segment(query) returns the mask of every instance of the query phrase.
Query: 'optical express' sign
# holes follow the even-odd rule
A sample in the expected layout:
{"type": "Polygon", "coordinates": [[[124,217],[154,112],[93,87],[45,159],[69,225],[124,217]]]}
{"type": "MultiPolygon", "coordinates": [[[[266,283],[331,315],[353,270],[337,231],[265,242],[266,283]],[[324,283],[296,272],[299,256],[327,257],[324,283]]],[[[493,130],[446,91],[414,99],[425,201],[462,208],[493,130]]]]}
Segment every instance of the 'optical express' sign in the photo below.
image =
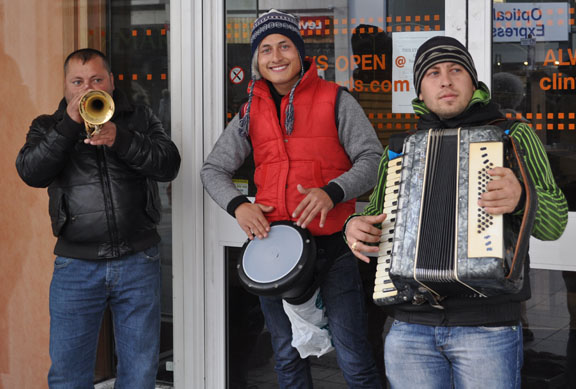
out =
{"type": "Polygon", "coordinates": [[[516,42],[531,39],[535,41],[564,41],[568,40],[569,23],[568,6],[568,2],[562,3],[495,3],[493,7],[493,42],[516,42]]]}

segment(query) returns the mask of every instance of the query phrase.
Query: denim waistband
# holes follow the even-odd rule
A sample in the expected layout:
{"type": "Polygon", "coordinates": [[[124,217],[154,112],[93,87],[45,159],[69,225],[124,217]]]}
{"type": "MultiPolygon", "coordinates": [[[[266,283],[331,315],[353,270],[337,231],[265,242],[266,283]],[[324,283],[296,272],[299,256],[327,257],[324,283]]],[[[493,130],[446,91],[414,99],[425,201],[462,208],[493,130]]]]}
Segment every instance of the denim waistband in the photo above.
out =
{"type": "Polygon", "coordinates": [[[436,326],[476,326],[480,325],[484,326],[505,325],[512,323],[518,323],[520,320],[520,302],[510,302],[495,304],[483,304],[468,306],[464,305],[448,307],[444,309],[440,309],[424,307],[420,310],[414,310],[402,309],[401,307],[393,308],[392,317],[397,320],[409,323],[436,326]]]}

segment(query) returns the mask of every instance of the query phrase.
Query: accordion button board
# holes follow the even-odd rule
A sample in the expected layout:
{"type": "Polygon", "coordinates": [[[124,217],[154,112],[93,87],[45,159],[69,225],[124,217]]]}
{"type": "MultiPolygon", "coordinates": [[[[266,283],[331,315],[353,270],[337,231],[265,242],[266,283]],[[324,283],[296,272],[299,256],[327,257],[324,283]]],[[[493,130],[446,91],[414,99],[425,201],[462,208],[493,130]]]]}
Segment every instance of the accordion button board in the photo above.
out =
{"type": "Polygon", "coordinates": [[[502,240],[495,237],[501,237],[503,233],[503,219],[502,215],[490,215],[482,208],[478,206],[477,202],[481,195],[487,191],[487,185],[493,178],[486,173],[494,167],[503,166],[503,144],[498,142],[488,142],[484,143],[472,143],[469,145],[470,149],[469,170],[469,183],[468,197],[469,201],[468,210],[469,214],[468,219],[468,257],[473,258],[477,258],[488,257],[503,251],[502,240]]]}

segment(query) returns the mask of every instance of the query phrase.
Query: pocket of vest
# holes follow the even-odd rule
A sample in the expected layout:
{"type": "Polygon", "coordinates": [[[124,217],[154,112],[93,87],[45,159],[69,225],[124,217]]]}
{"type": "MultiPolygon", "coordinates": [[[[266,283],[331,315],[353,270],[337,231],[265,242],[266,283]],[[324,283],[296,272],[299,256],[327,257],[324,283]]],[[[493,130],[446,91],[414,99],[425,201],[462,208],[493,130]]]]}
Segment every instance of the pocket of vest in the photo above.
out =
{"type": "Polygon", "coordinates": [[[280,163],[275,163],[273,164],[260,166],[255,169],[254,180],[257,189],[256,198],[256,202],[266,205],[270,205],[274,207],[273,211],[267,214],[268,216],[276,214],[278,210],[279,193],[278,192],[278,180],[283,179],[280,173],[281,171],[280,163]]]}
{"type": "Polygon", "coordinates": [[[290,173],[288,176],[288,187],[297,190],[296,187],[299,184],[306,188],[323,187],[328,181],[324,182],[320,161],[291,161],[290,168],[290,173]]]}

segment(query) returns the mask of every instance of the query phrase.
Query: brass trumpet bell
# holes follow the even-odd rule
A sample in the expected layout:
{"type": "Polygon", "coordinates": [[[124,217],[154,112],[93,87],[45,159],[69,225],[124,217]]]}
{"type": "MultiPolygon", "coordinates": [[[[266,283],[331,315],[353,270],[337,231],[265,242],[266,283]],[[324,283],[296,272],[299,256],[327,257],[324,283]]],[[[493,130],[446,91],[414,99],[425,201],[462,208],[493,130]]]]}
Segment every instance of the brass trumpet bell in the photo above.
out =
{"type": "Polygon", "coordinates": [[[93,90],[85,93],[81,98],[79,102],[79,112],[85,123],[87,137],[90,138],[99,133],[101,129],[101,125],[105,123],[111,119],[114,113],[115,107],[113,99],[107,92],[99,90],[93,90]]]}

